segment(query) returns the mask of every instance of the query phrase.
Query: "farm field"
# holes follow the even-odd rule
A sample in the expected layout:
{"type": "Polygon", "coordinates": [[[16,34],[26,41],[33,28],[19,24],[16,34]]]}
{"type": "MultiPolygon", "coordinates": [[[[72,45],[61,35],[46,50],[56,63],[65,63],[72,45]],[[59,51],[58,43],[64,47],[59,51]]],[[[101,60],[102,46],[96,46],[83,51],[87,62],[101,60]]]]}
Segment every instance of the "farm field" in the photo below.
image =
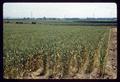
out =
{"type": "MultiPolygon", "coordinates": [[[[116,26],[92,26],[86,25],[88,26],[76,25],[78,26],[70,25],[56,25],[36,24],[16,24],[4,23],[3,30],[3,51],[4,55],[3,56],[3,60],[4,78],[21,79],[105,79],[105,75],[109,73],[106,67],[107,66],[109,49],[108,51],[109,42],[112,32],[111,28],[116,26]]],[[[114,79],[117,77],[112,77],[110,78],[114,79]]]]}

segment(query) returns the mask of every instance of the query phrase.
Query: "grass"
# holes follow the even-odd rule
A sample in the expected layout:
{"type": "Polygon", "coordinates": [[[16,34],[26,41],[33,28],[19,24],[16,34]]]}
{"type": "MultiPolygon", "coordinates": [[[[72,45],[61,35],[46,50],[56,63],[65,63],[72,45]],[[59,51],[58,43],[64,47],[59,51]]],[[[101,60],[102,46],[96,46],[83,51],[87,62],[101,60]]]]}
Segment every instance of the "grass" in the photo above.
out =
{"type": "Polygon", "coordinates": [[[31,72],[36,70],[40,68],[44,68],[43,75],[44,73],[47,78],[54,76],[55,78],[56,76],[63,77],[67,75],[73,75],[84,70],[85,70],[85,73],[91,73],[95,67],[98,67],[100,71],[101,77],[104,73],[105,55],[106,55],[107,45],[109,33],[109,27],[111,26],[78,26],[56,25],[32,24],[4,24],[3,33],[3,50],[4,56],[3,54],[4,77],[9,78],[16,78],[31,72]],[[94,63],[98,60],[96,59],[99,59],[97,63],[94,63]]]}

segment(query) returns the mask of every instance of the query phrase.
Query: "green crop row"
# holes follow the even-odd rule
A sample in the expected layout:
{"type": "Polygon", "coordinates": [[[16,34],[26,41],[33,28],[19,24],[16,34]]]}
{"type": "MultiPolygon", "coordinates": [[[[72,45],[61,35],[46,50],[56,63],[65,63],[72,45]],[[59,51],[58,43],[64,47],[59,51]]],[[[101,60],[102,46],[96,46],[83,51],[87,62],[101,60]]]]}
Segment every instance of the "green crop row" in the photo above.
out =
{"type": "Polygon", "coordinates": [[[3,50],[4,54],[3,56],[4,76],[6,78],[16,78],[26,74],[34,71],[40,68],[44,69],[43,73],[48,77],[51,76],[55,76],[59,75],[63,77],[67,75],[73,75],[76,73],[80,72],[81,73],[84,69],[85,73],[90,73],[97,65],[100,70],[100,72],[103,75],[103,71],[101,72],[104,68],[104,64],[107,47],[108,38],[109,34],[109,26],[63,26],[37,25],[21,24],[23,25],[13,24],[4,24],[3,35],[3,50]],[[98,63],[97,64],[94,62],[98,61],[98,63]],[[96,59],[98,58],[99,60],[96,59]]]}

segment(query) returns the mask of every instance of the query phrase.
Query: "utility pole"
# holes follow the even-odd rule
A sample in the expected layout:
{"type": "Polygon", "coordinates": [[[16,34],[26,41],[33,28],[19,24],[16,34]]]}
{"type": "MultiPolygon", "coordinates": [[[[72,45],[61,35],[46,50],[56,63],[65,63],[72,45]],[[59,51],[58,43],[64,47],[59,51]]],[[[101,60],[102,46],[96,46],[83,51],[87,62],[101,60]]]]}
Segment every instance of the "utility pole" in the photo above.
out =
{"type": "Polygon", "coordinates": [[[97,10],[94,9],[93,17],[96,18],[95,15],[95,11],[97,10]]]}
{"type": "Polygon", "coordinates": [[[32,18],[32,11],[31,13],[31,20],[32,18]]]}

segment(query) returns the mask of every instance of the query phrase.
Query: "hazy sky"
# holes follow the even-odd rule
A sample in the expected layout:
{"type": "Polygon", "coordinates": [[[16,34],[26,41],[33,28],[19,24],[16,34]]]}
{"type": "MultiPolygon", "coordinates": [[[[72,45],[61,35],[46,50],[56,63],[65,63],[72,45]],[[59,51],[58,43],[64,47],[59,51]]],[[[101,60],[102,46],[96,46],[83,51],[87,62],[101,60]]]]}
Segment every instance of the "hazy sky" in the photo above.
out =
{"type": "Polygon", "coordinates": [[[3,6],[3,17],[9,17],[13,18],[20,17],[18,18],[29,17],[35,17],[33,18],[41,17],[59,17],[57,18],[70,17],[70,18],[73,17],[83,18],[90,17],[96,17],[96,18],[100,17],[104,18],[102,17],[111,17],[109,18],[113,17],[117,17],[117,5],[114,3],[4,3],[3,6]]]}

